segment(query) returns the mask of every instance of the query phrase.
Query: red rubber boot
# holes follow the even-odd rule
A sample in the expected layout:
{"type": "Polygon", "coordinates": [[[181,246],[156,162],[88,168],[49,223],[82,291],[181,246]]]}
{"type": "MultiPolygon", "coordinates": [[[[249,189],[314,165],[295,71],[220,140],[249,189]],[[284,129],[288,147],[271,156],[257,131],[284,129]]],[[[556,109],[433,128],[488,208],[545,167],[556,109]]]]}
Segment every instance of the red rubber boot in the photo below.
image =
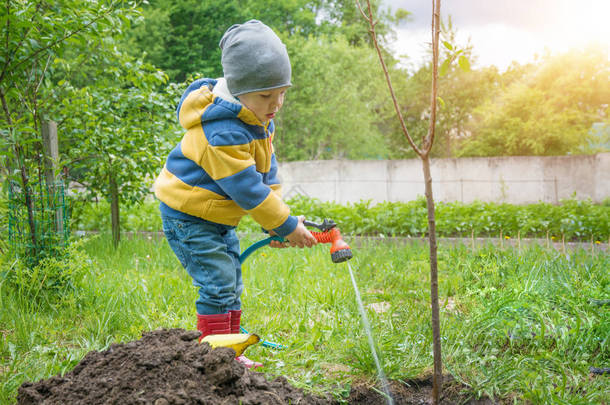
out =
{"type": "MultiPolygon", "coordinates": [[[[240,333],[240,328],[241,310],[229,310],[230,320],[230,325],[231,333],[240,333]]],[[[250,369],[255,369],[263,366],[263,363],[253,361],[249,359],[243,355],[239,356],[235,359],[246,367],[250,369]]]]}
{"type": "Polygon", "coordinates": [[[231,316],[230,313],[224,314],[201,315],[197,314],[198,321],[197,324],[197,329],[202,333],[199,339],[199,343],[206,335],[217,334],[227,334],[231,333],[231,316]]]}

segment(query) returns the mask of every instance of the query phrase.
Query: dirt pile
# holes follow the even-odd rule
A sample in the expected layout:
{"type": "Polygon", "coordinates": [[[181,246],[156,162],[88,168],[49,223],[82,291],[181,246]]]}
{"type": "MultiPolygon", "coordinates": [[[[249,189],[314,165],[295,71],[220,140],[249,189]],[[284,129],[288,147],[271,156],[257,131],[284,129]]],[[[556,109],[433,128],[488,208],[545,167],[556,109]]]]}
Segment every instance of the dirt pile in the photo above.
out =
{"type": "Polygon", "coordinates": [[[122,344],[115,344],[102,352],[92,351],[70,372],[61,377],[57,376],[34,383],[25,382],[18,390],[18,404],[88,404],[151,404],[158,405],[181,404],[308,404],[317,405],[338,403],[331,398],[320,398],[309,395],[289,384],[282,376],[269,382],[262,373],[252,372],[234,360],[234,350],[226,348],[211,349],[207,344],[200,345],[196,342],[200,332],[180,329],[145,332],[140,340],[122,344]]]}

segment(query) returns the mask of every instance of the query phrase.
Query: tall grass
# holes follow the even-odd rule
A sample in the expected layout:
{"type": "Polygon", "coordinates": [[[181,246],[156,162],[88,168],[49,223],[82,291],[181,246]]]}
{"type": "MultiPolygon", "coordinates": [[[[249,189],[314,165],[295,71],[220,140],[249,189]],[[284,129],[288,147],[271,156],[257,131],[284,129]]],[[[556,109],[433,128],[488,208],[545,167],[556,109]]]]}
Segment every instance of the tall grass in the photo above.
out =
{"type": "MultiPolygon", "coordinates": [[[[536,247],[517,250],[487,246],[473,251],[463,246],[439,246],[441,315],[445,370],[467,385],[472,396],[486,395],[519,402],[548,403],[603,403],[610,388],[607,376],[591,377],[588,366],[608,367],[610,320],[607,307],[595,305],[590,299],[609,299],[610,293],[608,253],[580,250],[566,255],[536,247]]],[[[59,302],[29,299],[0,280],[0,403],[14,403],[19,384],[64,373],[74,367],[89,350],[102,350],[112,343],[138,339],[143,331],[159,328],[195,328],[195,289],[164,239],[125,239],[115,251],[109,236],[101,235],[83,245],[91,263],[79,289],[59,302]]],[[[331,391],[340,396],[346,393],[354,378],[374,380],[377,372],[361,322],[347,267],[331,263],[328,244],[308,249],[260,249],[244,262],[243,326],[269,340],[289,347],[284,350],[275,350],[258,345],[248,349],[248,356],[265,363],[264,373],[286,376],[294,385],[316,392],[331,391]]],[[[351,263],[369,317],[384,370],[389,378],[402,380],[428,373],[432,365],[427,246],[420,244],[370,243],[355,248],[351,263]]],[[[242,240],[242,250],[260,237],[251,234],[242,240]]]]}

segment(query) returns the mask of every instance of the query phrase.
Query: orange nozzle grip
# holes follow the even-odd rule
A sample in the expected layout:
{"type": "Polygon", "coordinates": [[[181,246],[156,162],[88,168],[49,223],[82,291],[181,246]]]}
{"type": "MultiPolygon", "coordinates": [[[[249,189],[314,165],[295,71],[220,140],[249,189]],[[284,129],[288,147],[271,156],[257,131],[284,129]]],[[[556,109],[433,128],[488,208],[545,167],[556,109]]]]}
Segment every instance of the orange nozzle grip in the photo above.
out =
{"type": "Polygon", "coordinates": [[[338,250],[345,249],[350,249],[349,245],[342,239],[339,229],[333,228],[328,231],[324,232],[310,232],[319,243],[331,243],[331,254],[338,250]]]}

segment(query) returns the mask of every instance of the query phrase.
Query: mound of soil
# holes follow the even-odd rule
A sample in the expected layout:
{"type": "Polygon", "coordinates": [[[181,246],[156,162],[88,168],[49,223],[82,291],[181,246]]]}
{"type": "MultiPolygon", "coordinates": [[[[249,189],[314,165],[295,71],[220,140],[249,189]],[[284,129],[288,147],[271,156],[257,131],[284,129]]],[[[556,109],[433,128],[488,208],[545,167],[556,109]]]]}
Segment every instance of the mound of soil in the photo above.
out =
{"type": "MultiPolygon", "coordinates": [[[[340,404],[338,400],[329,395],[325,397],[314,396],[290,385],[283,376],[269,381],[263,373],[250,371],[234,359],[235,352],[228,348],[213,349],[207,344],[197,344],[199,332],[180,329],[145,332],[140,340],[114,345],[102,352],[90,351],[73,370],[63,376],[56,376],[35,383],[25,382],[19,387],[17,400],[19,405],[48,404],[149,404],[154,405],[189,404],[294,404],[309,405],[340,404]]],[[[430,404],[431,383],[425,380],[405,382],[391,381],[390,388],[395,404],[430,404]]],[[[387,404],[387,400],[374,387],[354,383],[346,403],[357,405],[387,404]]],[[[491,403],[464,401],[458,391],[444,389],[444,403],[491,403]]]]}
{"type": "Polygon", "coordinates": [[[335,403],[332,399],[313,397],[292,386],[282,376],[269,382],[262,373],[252,372],[234,360],[235,352],[228,348],[213,349],[207,344],[197,344],[199,332],[180,329],[148,331],[139,340],[123,344],[113,344],[104,352],[93,351],[88,353],[74,369],[62,377],[56,376],[34,383],[24,383],[18,390],[18,404],[87,404],[151,404],[158,405],[181,404],[307,404],[318,405],[335,403]]]}

